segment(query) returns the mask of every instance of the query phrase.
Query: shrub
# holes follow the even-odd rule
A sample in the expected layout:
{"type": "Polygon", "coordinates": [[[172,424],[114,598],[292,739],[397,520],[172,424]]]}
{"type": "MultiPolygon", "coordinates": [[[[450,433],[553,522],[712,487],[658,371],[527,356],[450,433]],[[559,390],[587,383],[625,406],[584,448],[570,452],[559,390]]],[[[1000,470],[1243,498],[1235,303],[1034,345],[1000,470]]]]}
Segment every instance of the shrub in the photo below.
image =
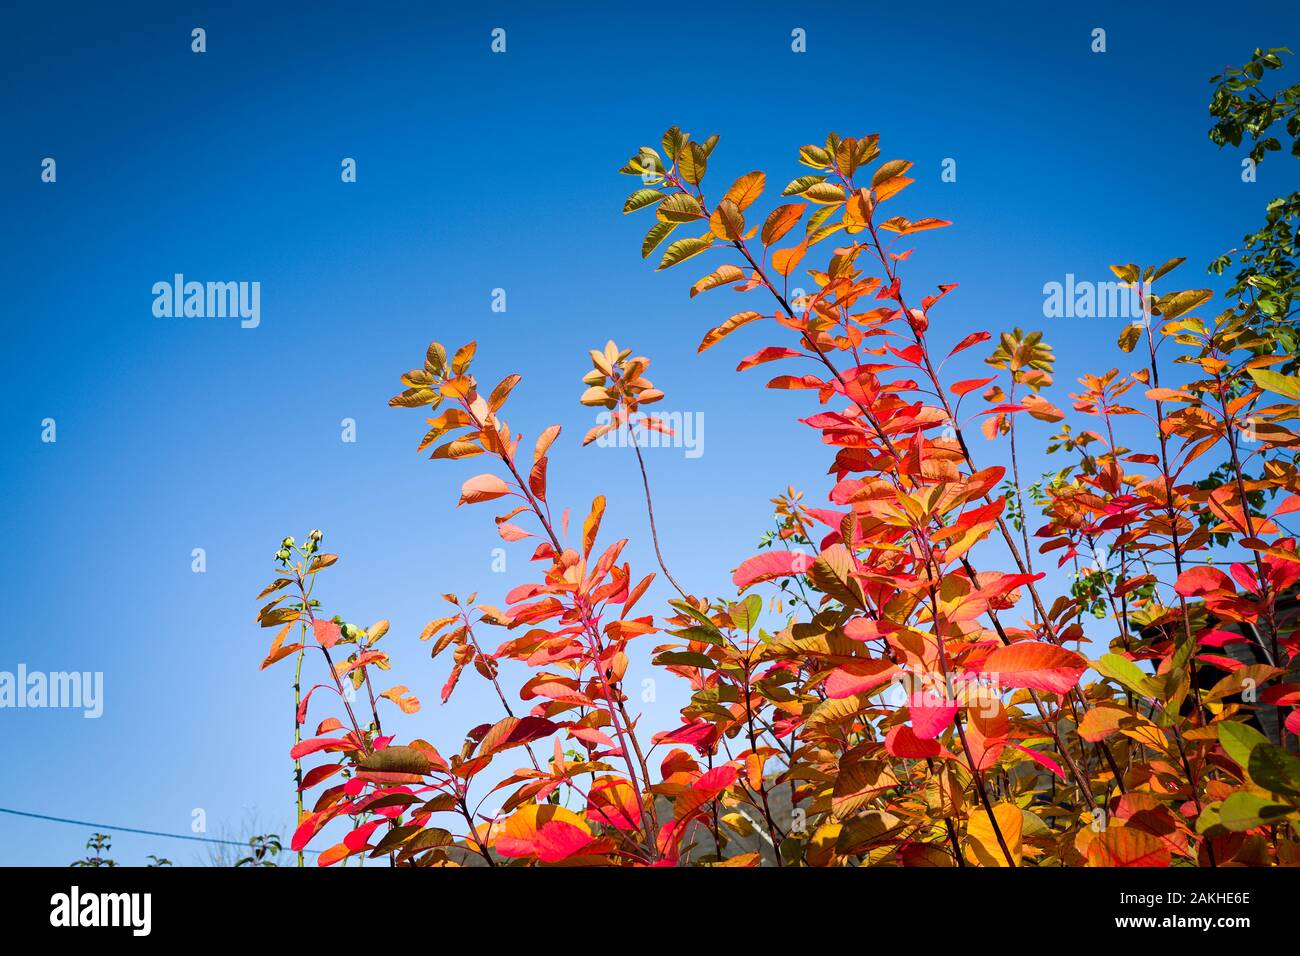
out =
{"type": "MultiPolygon", "coordinates": [[[[429,428],[419,446],[435,459],[478,458],[491,464],[464,482],[459,504],[500,503],[499,535],[529,550],[536,572],[506,595],[504,609],[447,594],[448,610],[420,635],[452,658],[444,702],[468,670],[492,685],[503,713],[469,731],[459,753],[443,754],[421,738],[400,744],[381,727],[380,700],[412,713],[420,706],[402,684],[376,694],[371,675],[390,666],[378,645],[388,622],[363,629],[322,611],[312,585],[336,557],[319,552],[320,532],[283,542],[260,622],[280,628],[264,664],[319,655],[328,680],[294,699],[300,823],[291,845],[298,852],[332,819],[351,817],[351,832],[320,855],[322,866],[365,854],[403,865],[498,864],[1044,866],[1280,864],[1300,862],[1300,761],[1291,753],[1300,724],[1291,608],[1300,561],[1284,520],[1300,508],[1294,455],[1300,380],[1270,369],[1286,360],[1241,308],[1197,318],[1210,290],[1154,291],[1179,262],[1113,267],[1150,312],[1120,335],[1121,360],[1135,369],[1083,376],[1070,404],[1078,431],[1049,397],[1055,358],[1039,332],[1002,332],[987,359],[992,376],[946,382],[946,360],[995,340],[985,331],[953,341],[940,320],[950,284],[917,299],[901,281],[912,237],[950,223],[882,212],[910,182],[907,161],[881,159],[878,136],[827,139],[798,151],[804,167],[766,217],[754,214],[767,178],[757,170],[739,178],[710,208],[701,187],[718,137],[697,142],[673,127],[658,150],[643,146],[621,171],[643,180],[623,208],[655,215],[641,252],[665,269],[707,253],[725,256],[689,293],[731,287],[756,303],[705,334],[701,352],[743,329],[778,337],[738,363],[738,371],[783,362],[768,388],[806,390],[819,407],[802,422],[822,434],[833,480],[819,505],[793,490],[776,500],[777,533],[733,572],[737,595],[717,600],[690,594],[663,566],[644,461],[640,461],[658,565],[680,595],[657,615],[640,604],[653,578],[621,560],[625,539],[600,544],[605,498],[597,497],[578,530],[554,514],[546,483],[558,425],[526,444],[502,416],[520,375],[510,374],[484,395],[472,374],[474,343],[451,354],[434,342],[390,405],[427,410],[429,428]],[[651,640],[654,664],[689,683],[679,725],[649,733],[627,706],[628,645],[651,640]],[[1069,464],[1026,487],[1016,450],[1032,420],[1053,425],[1050,447],[1069,464]],[[302,739],[309,703],[322,688],[343,706],[302,739]],[[1041,563],[1075,569],[1071,594],[1047,594],[1041,563]],[[497,667],[511,659],[534,673],[514,694],[502,688],[497,667]],[[1146,450],[1127,448],[1115,438],[1124,419],[1145,422],[1146,450]],[[792,302],[789,280],[802,267],[816,290],[792,302]],[[505,794],[500,819],[477,814],[487,792],[505,794]],[[1197,486],[1207,462],[1219,462],[1224,480],[1197,486]],[[980,462],[992,447],[1011,467],[980,462]],[[756,592],[781,587],[769,609],[756,592]],[[300,794],[324,786],[308,810],[300,794]],[[303,773],[303,757],[329,758],[303,773]]],[[[665,429],[646,408],[663,396],[646,377],[649,361],[611,343],[593,352],[582,403],[609,411],[587,443],[614,428],[665,429]]]]}

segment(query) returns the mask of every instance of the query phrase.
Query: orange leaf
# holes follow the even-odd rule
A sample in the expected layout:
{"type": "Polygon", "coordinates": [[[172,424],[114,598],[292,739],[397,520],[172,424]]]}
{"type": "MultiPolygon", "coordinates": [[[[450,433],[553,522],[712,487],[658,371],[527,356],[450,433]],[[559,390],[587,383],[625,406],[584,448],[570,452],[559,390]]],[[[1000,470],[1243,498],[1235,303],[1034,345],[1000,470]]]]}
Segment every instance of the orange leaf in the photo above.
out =
{"type": "Polygon", "coordinates": [[[1089,664],[1081,655],[1053,644],[1025,641],[998,648],[985,659],[981,669],[991,675],[999,683],[1005,686],[1035,689],[1063,695],[1076,685],[1089,664]]]}
{"type": "Polygon", "coordinates": [[[723,198],[732,202],[742,211],[754,202],[762,192],[765,186],[766,178],[764,173],[760,171],[753,171],[739,178],[728,190],[723,198]]]}
{"type": "Polygon", "coordinates": [[[462,486],[462,492],[458,505],[468,503],[477,503],[498,498],[510,493],[510,488],[503,479],[491,474],[482,474],[467,480],[462,486]]]}
{"type": "Polygon", "coordinates": [[[775,271],[784,277],[789,277],[807,252],[808,245],[806,237],[799,245],[794,247],[775,251],[772,255],[772,264],[775,271]]]}
{"type": "Polygon", "coordinates": [[[993,825],[995,821],[1013,861],[1018,865],[1021,861],[1021,846],[1023,826],[1023,813],[1016,805],[1008,803],[994,805],[992,817],[981,807],[973,812],[967,826],[966,856],[969,861],[978,866],[995,867],[1004,867],[1008,865],[1006,856],[1003,852],[993,825]]]}
{"type": "Polygon", "coordinates": [[[605,509],[606,503],[604,496],[597,496],[593,501],[592,509],[583,526],[583,553],[584,557],[590,554],[596,538],[605,509]]]}
{"type": "Polygon", "coordinates": [[[1165,842],[1150,833],[1132,827],[1112,825],[1090,840],[1087,850],[1087,865],[1093,867],[1166,867],[1170,865],[1171,854],[1165,842]]]}
{"type": "Polygon", "coordinates": [[[561,426],[557,425],[551,425],[542,432],[537,441],[534,453],[534,464],[546,456],[547,451],[555,439],[561,433],[561,426]]]}
{"type": "Polygon", "coordinates": [[[742,326],[763,317],[759,312],[747,311],[732,316],[720,325],[712,329],[705,335],[696,352],[701,352],[715,344],[723,338],[742,326]]]}
{"type": "Polygon", "coordinates": [[[784,236],[800,220],[808,204],[790,204],[780,206],[774,209],[769,215],[763,226],[760,237],[764,246],[769,246],[784,236]]]}

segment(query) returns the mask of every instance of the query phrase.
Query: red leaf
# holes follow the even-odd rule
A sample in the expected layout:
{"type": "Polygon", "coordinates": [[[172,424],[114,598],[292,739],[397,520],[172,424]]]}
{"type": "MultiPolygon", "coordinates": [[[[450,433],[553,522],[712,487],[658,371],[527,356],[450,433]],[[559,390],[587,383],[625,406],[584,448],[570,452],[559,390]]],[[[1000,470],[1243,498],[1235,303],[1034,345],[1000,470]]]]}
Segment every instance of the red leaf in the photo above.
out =
{"type": "Polygon", "coordinates": [[[963,380],[955,383],[950,386],[950,390],[957,395],[962,396],[978,389],[994,381],[994,376],[989,378],[973,379],[963,380]]]}
{"type": "Polygon", "coordinates": [[[446,704],[458,681],[463,670],[463,664],[457,662],[453,667],[451,672],[441,691],[441,701],[446,704]]]}
{"type": "Polygon", "coordinates": [[[1063,695],[1077,684],[1088,665],[1086,659],[1076,653],[1054,645],[1041,642],[1021,642],[997,648],[983,661],[982,670],[992,675],[999,685],[1035,689],[1063,695]]]}
{"type": "Polygon", "coordinates": [[[570,727],[569,732],[573,737],[595,746],[617,749],[617,743],[606,734],[596,728],[588,727],[570,727]]]}
{"type": "Polygon", "coordinates": [[[937,740],[921,740],[910,726],[898,725],[891,729],[886,737],[885,743],[886,751],[893,756],[918,759],[937,756],[943,751],[937,740]]]}
{"type": "Polygon", "coordinates": [[[497,753],[502,750],[526,744],[543,737],[548,736],[557,730],[558,726],[546,718],[534,716],[524,716],[500,739],[495,742],[483,752],[497,753]]]}
{"type": "Polygon", "coordinates": [[[344,764],[325,764],[313,768],[303,775],[302,790],[309,789],[343,769],[344,764]]]}
{"type": "Polygon", "coordinates": [[[1025,753],[1038,763],[1043,766],[1049,769],[1059,777],[1065,780],[1066,774],[1059,764],[1045,755],[1036,751],[1013,742],[1009,742],[1009,745],[1025,753]]]}
{"type": "Polygon", "coordinates": [[[724,764],[708,771],[701,775],[692,785],[692,789],[710,799],[723,792],[734,783],[738,775],[738,770],[734,765],[724,764]]]}
{"type": "Polygon", "coordinates": [[[774,550],[749,558],[740,565],[733,574],[733,582],[741,591],[754,584],[780,577],[795,574],[806,573],[812,565],[814,559],[807,553],[781,550],[774,550]]]}
{"type": "Polygon", "coordinates": [[[1244,663],[1228,656],[1207,654],[1198,654],[1196,659],[1212,666],[1216,666],[1228,672],[1232,672],[1240,669],[1246,666],[1244,663]]]}
{"type": "Polygon", "coordinates": [[[825,688],[828,697],[836,699],[846,698],[872,689],[888,682],[898,670],[898,666],[884,658],[851,663],[835,669],[826,679],[825,688]]]}
{"type": "Polygon", "coordinates": [[[797,350],[783,347],[766,347],[742,360],[737,366],[736,371],[742,371],[761,364],[789,357],[798,357],[805,354],[797,350]]]}
{"type": "Polygon", "coordinates": [[[1179,576],[1175,585],[1175,592],[1184,597],[1197,597],[1216,592],[1236,593],[1232,583],[1224,572],[1216,568],[1204,566],[1187,569],[1179,576]]]}
{"type": "Polygon", "coordinates": [[[365,849],[372,833],[385,822],[382,818],[367,822],[358,827],[345,836],[343,843],[351,852],[359,852],[365,849]]]}
{"type": "Polygon", "coordinates": [[[1199,638],[1200,644],[1210,647],[1222,647],[1228,644],[1247,642],[1248,638],[1242,634],[1219,629],[1215,629],[1203,633],[1199,638]]]}
{"type": "Polygon", "coordinates": [[[701,718],[670,732],[664,732],[654,735],[652,743],[670,742],[681,743],[693,745],[702,750],[701,743],[717,736],[717,729],[715,725],[701,718]]]}
{"type": "Polygon", "coordinates": [[[310,754],[342,743],[339,739],[331,737],[317,737],[302,741],[291,748],[290,757],[295,760],[310,754]]]}
{"type": "Polygon", "coordinates": [[[641,828],[641,813],[635,797],[635,791],[626,780],[613,776],[606,776],[597,779],[590,788],[588,795],[588,816],[592,821],[611,825],[622,831],[635,831],[641,828]]]}
{"type": "Polygon", "coordinates": [[[1260,696],[1261,702],[1280,706],[1300,705],[1300,683],[1284,683],[1271,686],[1263,690],[1260,696]]]}
{"type": "Polygon", "coordinates": [[[581,817],[566,808],[549,804],[542,805],[530,804],[520,808],[504,822],[502,834],[497,838],[496,849],[501,855],[509,857],[535,857],[544,862],[557,862],[578,853],[592,843],[592,836],[581,817]]]}
{"type": "Polygon", "coordinates": [[[333,647],[341,637],[341,628],[332,621],[318,619],[313,621],[313,630],[318,643],[325,648],[333,647]]]}
{"type": "Polygon", "coordinates": [[[922,740],[935,740],[951,725],[958,708],[956,703],[944,701],[943,696],[923,691],[909,696],[909,709],[912,727],[917,737],[922,740]]]}
{"type": "Polygon", "coordinates": [[[972,346],[991,339],[991,335],[987,330],[970,334],[960,341],[950,352],[948,358],[972,346]]]}
{"type": "Polygon", "coordinates": [[[291,841],[291,849],[295,852],[304,849],[317,832],[331,819],[331,814],[327,811],[320,813],[310,813],[305,816],[293,835],[291,841]]]}

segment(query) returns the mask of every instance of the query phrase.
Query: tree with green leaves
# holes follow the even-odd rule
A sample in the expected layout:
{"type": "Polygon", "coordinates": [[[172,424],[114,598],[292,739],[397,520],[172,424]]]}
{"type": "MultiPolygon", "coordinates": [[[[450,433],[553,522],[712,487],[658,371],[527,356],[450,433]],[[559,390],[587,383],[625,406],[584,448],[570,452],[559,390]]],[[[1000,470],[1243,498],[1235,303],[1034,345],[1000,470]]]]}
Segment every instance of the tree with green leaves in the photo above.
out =
{"type": "Polygon", "coordinates": [[[92,852],[86,857],[73,862],[71,867],[117,867],[117,863],[106,855],[111,851],[111,835],[96,832],[92,834],[85,846],[87,850],[92,852]]]}
{"type": "MultiPolygon", "coordinates": [[[[1283,372],[1294,372],[1297,367],[1296,353],[1300,350],[1300,333],[1293,319],[1296,312],[1297,246],[1300,241],[1300,190],[1269,201],[1264,226],[1243,238],[1241,247],[1226,252],[1210,264],[1209,271],[1219,276],[1235,264],[1238,270],[1227,296],[1236,298],[1260,331],[1266,333],[1279,352],[1292,357],[1283,372]]],[[[1280,152],[1283,148],[1277,129],[1291,139],[1290,154],[1300,159],[1300,82],[1269,93],[1261,88],[1266,72],[1283,68],[1282,54],[1292,53],[1287,47],[1256,51],[1242,68],[1229,68],[1209,81],[1216,85],[1208,109],[1215,120],[1208,137],[1220,147],[1229,144],[1239,148],[1245,140],[1250,144],[1248,162],[1258,166],[1270,152],[1280,152]]]]}

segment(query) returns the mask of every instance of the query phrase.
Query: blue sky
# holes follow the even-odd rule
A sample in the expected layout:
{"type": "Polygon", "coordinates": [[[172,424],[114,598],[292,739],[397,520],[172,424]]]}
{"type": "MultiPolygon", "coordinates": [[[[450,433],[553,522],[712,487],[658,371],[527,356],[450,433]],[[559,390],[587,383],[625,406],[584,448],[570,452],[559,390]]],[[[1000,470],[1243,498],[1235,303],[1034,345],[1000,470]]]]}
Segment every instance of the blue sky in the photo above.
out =
{"type": "MultiPolygon", "coordinates": [[[[423,712],[391,726],[450,747],[498,707],[472,679],[446,707],[435,702],[448,662],[431,663],[416,636],[449,590],[496,602],[529,572],[519,546],[503,576],[489,567],[498,541],[487,507],[455,509],[458,486],[477,469],[416,456],[422,416],[385,407],[430,340],[479,342],[479,380],[523,373],[506,418],[530,437],[554,421],[566,429],[552,457],[552,498],[583,514],[594,493],[608,493],[607,533],[632,536],[629,557],[646,572],[653,564],[629,451],[577,445],[593,417],[577,403],[588,350],[611,337],[647,356],[666,409],[705,414],[705,454],[658,448],[649,458],[666,558],[696,593],[733,594],[729,573],[770,525],[770,498],[792,483],[821,499],[827,455],[795,416],[809,412],[808,395],[764,392],[761,373],[734,374],[736,360],[777,337],[753,328],[697,358],[700,335],[737,308],[725,291],[687,300],[703,259],[657,276],[638,254],[648,218],[619,214],[633,180],[615,174],[628,155],[671,125],[722,136],[709,175],[721,185],[760,167],[774,189],[800,173],[799,144],[878,131],[885,155],[916,163],[898,212],[954,220],[953,228],[920,236],[905,281],[918,292],[955,280],[932,334],[954,342],[973,329],[1042,328],[1059,353],[1057,401],[1078,372],[1118,365],[1116,319],[1043,319],[1044,282],[1108,278],[1108,263],[1188,257],[1177,287],[1209,285],[1203,265],[1257,225],[1267,199],[1294,187],[1294,164],[1270,158],[1253,185],[1240,182],[1240,156],[1207,141],[1208,76],[1263,46],[1300,45],[1297,14],[1283,3],[1242,6],[1098,4],[884,8],[748,3],[640,17],[635,6],[502,4],[451,13],[426,4],[134,4],[6,4],[0,31],[0,210],[6,348],[0,354],[0,528],[5,627],[0,669],[103,671],[106,709],[98,721],[67,710],[0,710],[5,807],[184,833],[202,808],[211,834],[255,811],[270,827],[291,825],[288,670],[256,671],[270,635],[252,622],[279,538],[319,526],[342,559],[317,589],[327,608],[361,624],[389,617],[393,676],[425,700],[423,712]],[[261,325],[249,330],[230,319],[155,318],[151,287],[173,277],[261,282],[261,325]],[[191,28],[206,28],[208,52],[190,52],[191,28]],[[340,182],[342,158],[357,159],[358,182],[340,182]],[[57,159],[57,183],[40,182],[42,158],[57,159]],[[492,28],[507,30],[507,53],[489,51],[492,28]],[[807,53],[790,52],[791,29],[807,30],[807,53]],[[1107,52],[1090,52],[1092,28],[1107,29],[1107,52]],[[191,573],[191,549],[206,549],[207,573],[191,573]],[[57,420],[57,443],[41,442],[42,419],[57,420]],[[957,182],[940,182],[943,159],[957,160],[957,182]],[[490,311],[492,289],[506,289],[507,312],[490,311]],[[356,442],[340,440],[342,419],[356,420],[356,442]]],[[[0,864],[65,864],[82,853],[82,829],[0,816],[0,864]]],[[[192,863],[193,845],[118,834],[114,856],[138,864],[150,851],[192,863]]],[[[666,688],[645,723],[668,727],[675,707],[666,688]]],[[[977,352],[952,377],[979,374],[977,352]]]]}

